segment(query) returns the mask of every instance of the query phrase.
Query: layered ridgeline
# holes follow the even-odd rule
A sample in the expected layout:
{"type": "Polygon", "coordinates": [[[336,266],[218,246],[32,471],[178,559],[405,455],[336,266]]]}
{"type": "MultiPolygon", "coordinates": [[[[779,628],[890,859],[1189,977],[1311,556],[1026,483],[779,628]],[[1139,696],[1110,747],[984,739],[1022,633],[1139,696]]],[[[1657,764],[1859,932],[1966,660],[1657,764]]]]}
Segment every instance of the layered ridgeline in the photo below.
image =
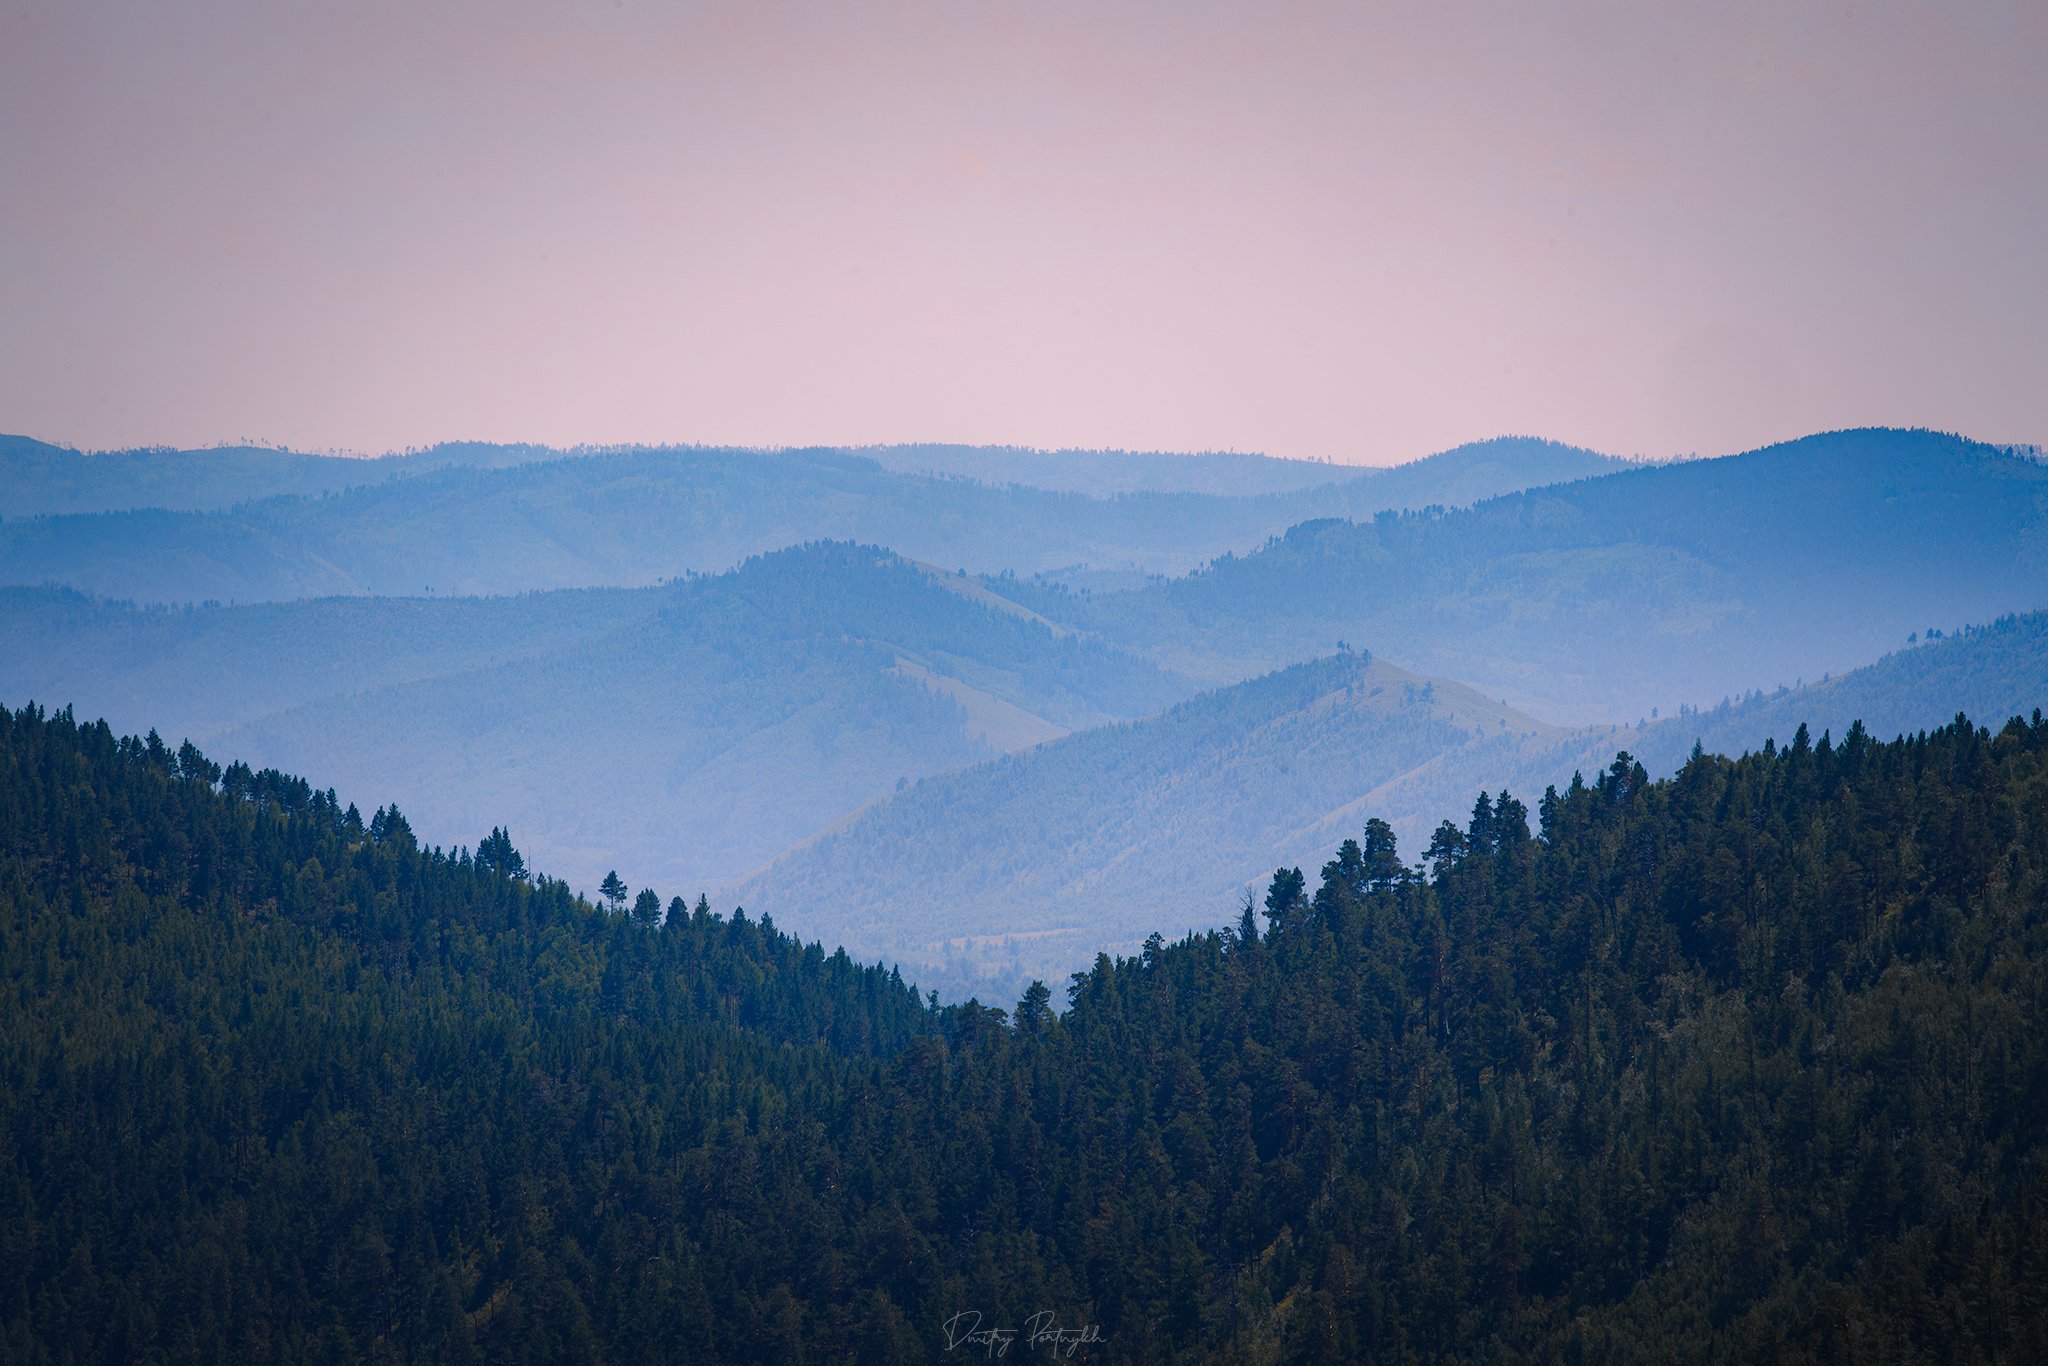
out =
{"type": "Polygon", "coordinates": [[[1040,620],[975,583],[874,549],[831,543],[764,555],[729,573],[647,590],[567,592],[494,600],[343,600],[234,608],[146,610],[90,602],[59,590],[0,590],[0,696],[64,701],[138,730],[150,725],[265,766],[324,773],[348,790],[373,791],[413,812],[423,838],[447,844],[508,821],[539,863],[589,889],[611,868],[633,867],[668,884],[703,889],[731,881],[902,783],[1094,725],[1156,712],[1191,690],[1153,665],[1040,620]]]}
{"type": "MultiPolygon", "coordinates": [[[[57,702],[400,801],[438,843],[508,820],[537,860],[586,889],[616,866],[681,887],[733,888],[728,897],[869,953],[902,954],[949,992],[1064,973],[1105,945],[1228,915],[1235,892],[1276,858],[1307,865],[1374,811],[1411,847],[1483,789],[1540,791],[1626,747],[1658,775],[1678,765],[1698,738],[1729,753],[1867,716],[1879,736],[1940,723],[1953,703],[1994,715],[2038,705],[2039,640],[2010,641],[2013,687],[1977,689],[1956,671],[1916,681],[1896,672],[1954,642],[1898,654],[1893,674],[1843,694],[1840,680],[1623,731],[1560,732],[1458,693],[1480,726],[1440,722],[1418,676],[1376,698],[1342,684],[1299,698],[1292,683],[1252,684],[1160,724],[1060,738],[1161,712],[1213,678],[1265,670],[1246,641],[1269,626],[1372,645],[1377,668],[1435,650],[1470,662],[1491,698],[1515,650],[1560,664],[1537,679],[1560,715],[1607,711],[1599,696],[1670,682],[1633,710],[1671,712],[1719,676],[1741,677],[1731,692],[1826,671],[1836,636],[1898,637],[1970,618],[1969,603],[2039,595],[2039,465],[1928,433],[1845,433],[1742,457],[1586,480],[1451,515],[1299,530],[1262,553],[1137,593],[1061,592],[1030,576],[974,580],[875,552],[825,546],[770,555],[726,576],[643,590],[580,590],[486,599],[334,599],[193,611],[116,607],[59,589],[0,589],[0,700],[57,702]],[[1716,526],[1743,552],[1713,569],[1749,597],[1695,631],[1662,629],[1665,584],[1623,570],[1667,553],[1705,567],[1716,526]],[[1347,550],[1394,526],[1416,552],[1375,582],[1347,550]],[[1804,572],[1775,542],[1797,540],[1786,509],[1840,563],[1804,572]],[[1160,829],[1194,831],[1163,875],[1147,855],[1160,829]],[[1521,585],[1521,598],[1471,568],[1501,526],[1496,571],[1521,585]],[[1242,578],[1210,616],[1164,616],[1242,578]],[[1003,767],[973,768],[1038,743],[1049,749],[1003,767]],[[1749,641],[1781,671],[1748,674],[1749,641]],[[1261,821],[1246,822],[1239,796],[1256,790],[1261,821]],[[1514,549],[1557,532],[1556,553],[1514,549]],[[1925,704],[1887,708],[1894,690],[1925,704]]],[[[692,453],[634,452],[420,476],[477,480],[651,462],[692,453]]],[[[1549,472],[1530,443],[1494,443],[1375,476],[1392,480],[1482,459],[1549,472]]],[[[1196,458],[1190,478],[1281,480],[1252,457],[1196,458]]],[[[1077,457],[1014,451],[1004,457],[1054,483],[1077,457]]],[[[1172,457],[1129,456],[1102,476],[1142,485],[1172,457]]],[[[785,452],[776,457],[901,479],[868,459],[785,452]]],[[[293,506],[319,508],[421,484],[403,477],[375,490],[293,506]]],[[[951,469],[935,487],[1008,497],[951,469]]],[[[933,463],[932,447],[890,456],[933,463]]]]}
{"type": "MultiPolygon", "coordinates": [[[[1185,571],[1222,552],[1245,549],[1305,518],[1461,502],[1545,480],[1614,469],[1614,459],[1537,441],[1468,446],[1386,472],[1242,457],[1123,457],[1130,492],[1116,491],[1117,456],[1105,464],[1108,497],[1072,489],[1078,457],[1012,452],[990,460],[1015,483],[887,469],[877,457],[843,450],[619,449],[568,454],[525,448],[445,448],[385,462],[250,452],[70,456],[0,451],[0,583],[66,585],[101,596],[150,602],[271,601],[339,594],[503,594],[558,587],[647,584],[686,573],[725,570],[754,554],[824,538],[883,543],[912,558],[977,572],[1042,572],[1079,566],[1160,573],[1185,571]],[[112,511],[27,516],[88,505],[96,496],[112,511]],[[260,497],[268,475],[281,493],[323,495],[260,497]],[[219,501],[235,487],[249,488],[248,500],[219,501]],[[1192,492],[1216,484],[1245,492],[1192,492]],[[271,455],[276,470],[249,469],[271,455]],[[1053,488],[1032,485],[1035,468],[1053,488]]],[[[944,464],[972,466],[970,451],[951,450],[944,464]]]]}
{"type": "Polygon", "coordinates": [[[1377,657],[1330,660],[1236,687],[1137,725],[1195,692],[1193,683],[1043,620],[976,583],[869,550],[821,545],[765,557],[734,573],[659,589],[577,591],[480,600],[339,599],[235,608],[147,610],[96,603],[61,590],[0,590],[0,697],[70,701],[127,729],[151,727],[267,765],[326,773],[347,788],[399,800],[429,839],[448,844],[508,819],[537,860],[588,890],[612,867],[702,889],[869,954],[901,958],[954,999],[978,989],[1009,1000],[1032,975],[1058,979],[1105,947],[1228,916],[1244,886],[1280,860],[1305,865],[1378,814],[1412,850],[1446,817],[1464,818],[1476,792],[1563,786],[1625,747],[1658,776],[1675,771],[1696,743],[1731,754],[1865,719],[1881,738],[1941,724],[1958,706],[1978,715],[2020,714],[2048,701],[2048,618],[2038,614],[1920,644],[1849,675],[1626,728],[1554,729],[1445,681],[1408,676],[1377,657]]]}
{"type": "Polygon", "coordinates": [[[775,931],[645,897],[616,915],[519,876],[501,839],[486,858],[423,849],[389,808],[367,823],[310,786],[30,712],[0,716],[0,1221],[14,1292],[0,1301],[0,1350],[10,1360],[951,1361],[972,1329],[1025,1330],[1039,1312],[1073,1335],[1073,1360],[2013,1360],[2048,1334],[2048,724],[1958,725],[1886,746],[1861,732],[1734,761],[1703,756],[1663,783],[1624,763],[1532,811],[1510,798],[1438,840],[1427,878],[1352,848],[1304,887],[1277,883],[1262,921],[1096,962],[1056,1017],[1040,990],[1004,1011],[924,1008],[899,980],[775,931]]]}
{"type": "Polygon", "coordinates": [[[1059,981],[1103,950],[1131,954],[1153,930],[1177,933],[1228,918],[1249,883],[1270,876],[1276,856],[1296,861],[1321,853],[1362,823],[1373,791],[1419,769],[1453,763],[1465,775],[1561,742],[1560,732],[1451,682],[1419,678],[1361,653],[1345,653],[1207,694],[1135,723],[1098,728],[955,772],[925,778],[789,854],[718,899],[763,909],[807,933],[880,955],[951,998],[1013,999],[1033,977],[1059,981]]]}
{"type": "MultiPolygon", "coordinates": [[[[181,450],[155,448],[89,453],[20,436],[0,435],[0,513],[22,516],[138,510],[215,511],[278,496],[316,496],[452,466],[499,467],[647,448],[557,447],[447,442],[417,452],[360,458],[247,446],[181,450]]],[[[1204,493],[1232,496],[1293,492],[1354,478],[1409,478],[1431,467],[1424,462],[1385,471],[1238,453],[1177,454],[921,444],[838,449],[889,470],[1099,495],[1142,491],[1204,493]]],[[[1502,438],[1470,447],[1476,457],[1459,473],[1474,483],[1470,498],[1597,472],[1622,462],[1565,446],[1519,438],[1502,438]],[[1529,465],[1528,469],[1504,468],[1506,459],[1529,465]]],[[[669,453],[685,458],[706,448],[672,447],[669,453]]]]}
{"type": "Polygon", "coordinates": [[[1569,481],[1628,468],[1628,462],[1561,443],[1528,437],[1499,437],[1386,468],[1361,468],[1237,453],[1146,453],[923,444],[861,448],[857,452],[892,470],[1103,496],[1140,492],[1180,492],[1242,497],[1316,490],[1355,507],[1360,497],[1387,508],[1463,505],[1519,489],[1569,481]]]}
{"type": "Polygon", "coordinates": [[[1003,588],[1049,616],[1100,632],[1175,669],[1222,683],[1257,675],[1353,640],[1425,674],[1454,677],[1553,721],[1628,722],[1680,704],[1711,706],[1723,698],[1855,668],[1921,632],[2048,606],[2048,466],[2010,451],[1928,431],[1863,430],[1817,436],[1728,458],[1646,468],[1491,499],[1466,510],[1301,524],[1254,554],[1224,559],[1200,573],[1130,592],[1082,594],[1020,582],[1003,588]]]}
{"type": "Polygon", "coordinates": [[[160,509],[185,512],[221,511],[245,503],[281,496],[313,497],[451,466],[500,467],[569,455],[538,446],[449,443],[421,451],[369,459],[313,454],[256,446],[229,446],[188,450],[153,448],[87,453],[17,435],[0,435],[0,516],[17,517],[160,509]]]}
{"type": "Polygon", "coordinates": [[[1130,953],[1146,934],[1213,923],[1229,915],[1249,883],[1269,876],[1274,861],[1313,868],[1328,848],[1360,831],[1368,817],[1384,819],[1402,848],[1418,851],[1444,819],[1465,820],[1479,792],[1567,789],[1576,774],[1596,774],[1623,748],[1657,777],[1678,771],[1695,747],[1735,755],[1790,741],[1797,731],[1838,736],[1866,717],[1870,733],[1885,738],[1941,726],[1960,708],[1974,715],[2019,715],[2048,704],[2048,612],[1948,634],[1841,677],[1624,727],[1562,728],[1543,724],[1446,680],[1420,678],[1358,653],[1341,655],[1198,697],[1159,717],[1075,735],[1029,751],[919,781],[793,852],[718,898],[768,912],[803,931],[889,957],[950,997],[1012,998],[1032,976],[1057,981],[1102,949],[1130,953]]]}

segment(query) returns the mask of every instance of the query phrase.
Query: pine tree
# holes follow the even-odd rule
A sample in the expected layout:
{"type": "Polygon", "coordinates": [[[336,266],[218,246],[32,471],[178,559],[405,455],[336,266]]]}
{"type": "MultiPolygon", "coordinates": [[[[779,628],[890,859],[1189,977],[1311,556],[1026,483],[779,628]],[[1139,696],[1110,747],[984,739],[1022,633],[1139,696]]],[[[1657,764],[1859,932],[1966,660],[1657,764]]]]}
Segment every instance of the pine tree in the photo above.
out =
{"type": "Polygon", "coordinates": [[[1269,922],[1269,934],[1276,934],[1296,920],[1307,907],[1304,876],[1299,868],[1280,868],[1275,871],[1265,901],[1265,913],[1269,922]]]}

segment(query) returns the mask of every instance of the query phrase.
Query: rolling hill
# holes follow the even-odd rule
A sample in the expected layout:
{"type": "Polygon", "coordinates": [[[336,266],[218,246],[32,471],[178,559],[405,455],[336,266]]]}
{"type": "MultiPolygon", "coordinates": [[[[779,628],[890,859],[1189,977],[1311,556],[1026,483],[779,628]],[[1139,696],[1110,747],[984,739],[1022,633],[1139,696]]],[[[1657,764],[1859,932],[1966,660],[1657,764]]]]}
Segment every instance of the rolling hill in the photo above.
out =
{"type": "MultiPolygon", "coordinates": [[[[468,842],[507,817],[538,860],[589,887],[611,866],[638,866],[675,889],[713,888],[860,948],[925,966],[950,990],[1061,970],[1165,915],[1214,924],[1277,849],[1308,861],[1376,816],[1391,821],[1408,856],[1481,790],[1539,792],[1630,750],[1654,773],[1673,772],[1697,740],[1730,753],[1861,719],[1875,735],[1939,724],[1954,705],[1989,716],[2040,706],[2044,641],[2038,615],[1899,651],[1868,669],[1766,694],[1758,683],[1827,673],[1832,657],[1874,658],[1907,634],[2039,592],[2041,465],[1932,433],[1863,432],[1686,466],[1631,470],[1445,512],[1299,526],[1259,552],[1128,593],[1070,591],[1027,577],[978,578],[899,554],[832,543],[765,555],[736,572],[635,589],[562,590],[501,597],[344,597],[232,607],[130,607],[55,588],[0,589],[0,698],[71,705],[137,730],[153,724],[250,762],[329,773],[367,805],[397,799],[434,841],[468,842]],[[1330,682],[1331,661],[1288,670],[1322,636],[1374,647],[1360,680],[1330,682]],[[1415,655],[1472,664],[1477,688],[1401,671],[1415,655]],[[1536,720],[1613,713],[1626,701],[1643,724],[1559,729],[1536,720]],[[1164,838],[1178,850],[1163,879],[1139,849],[1164,838]],[[1203,682],[1255,671],[1254,679],[1191,702],[1203,682]],[[1526,712],[1496,700],[1534,691],[1546,705],[1526,712]],[[1701,710],[1716,689],[1742,700],[1701,710]]],[[[592,482],[586,519],[620,493],[621,469],[657,493],[675,471],[644,451],[491,470],[452,469],[275,508],[377,527],[370,504],[410,507],[420,487],[472,487],[488,503],[499,478],[592,482]]],[[[967,498],[1030,497],[1100,512],[1151,498],[994,489],[960,478],[913,478],[828,452],[812,466],[852,481],[904,479],[967,498]]],[[[761,507],[775,465],[748,453],[730,457],[761,507]]],[[[1436,460],[1522,459],[1511,446],[1436,460]]],[[[650,492],[642,530],[665,518],[650,492]]],[[[628,557],[639,531],[610,543],[628,557]]]]}
{"type": "Polygon", "coordinates": [[[1308,859],[1364,825],[1357,799],[1400,775],[1466,747],[1489,753],[1552,735],[1553,729],[1455,684],[1421,678],[1355,652],[1306,663],[1251,682],[1202,695],[1142,721],[1098,728],[957,772],[925,778],[788,855],[724,896],[811,934],[885,956],[950,994],[1004,999],[1033,977],[1060,980],[1102,951],[1131,952],[1148,931],[1207,927],[1230,918],[1245,887],[1270,875],[1275,857],[1308,859]]]}
{"type": "Polygon", "coordinates": [[[1972,716],[2024,716],[2048,707],[2048,611],[2003,617],[1982,626],[1965,627],[1892,653],[1866,667],[1796,688],[1762,692],[1711,710],[1666,718],[1638,729],[1633,745],[1654,774],[1675,771],[1695,743],[1712,753],[1739,754],[1760,749],[1768,739],[1784,745],[1803,724],[1815,740],[1828,731],[1838,740],[1857,721],[1875,738],[1885,740],[1939,727],[1961,710],[1972,716]]]}
{"type": "Polygon", "coordinates": [[[1914,633],[2048,606],[2048,464],[1942,433],[1878,429],[1827,434],[1722,459],[1638,469],[1489,499],[1468,509],[1300,524],[1251,555],[1228,556],[1192,576],[1122,592],[1081,593],[1023,582],[1005,589],[1048,615],[1097,631],[1178,671],[1222,683],[1253,676],[1351,640],[1418,671],[1455,678],[1554,721],[1635,721],[1655,707],[1702,706],[1764,686],[1795,683],[1867,664],[1914,633]]]}
{"type": "Polygon", "coordinates": [[[637,866],[671,886],[694,891],[727,882],[906,781],[1106,722],[1156,712],[1192,689],[1156,666],[1042,620],[966,577],[842,542],[759,556],[734,572],[643,590],[573,590],[499,599],[342,599],[229,608],[153,609],[103,604],[57,589],[0,592],[0,695],[66,704],[128,724],[150,723],[257,765],[318,768],[367,805],[396,800],[434,842],[469,843],[506,818],[538,860],[589,888],[611,867],[637,866]]]}
{"type": "Polygon", "coordinates": [[[859,453],[894,471],[968,478],[994,485],[1012,484],[1100,496],[1138,492],[1175,492],[1247,497],[1318,490],[1334,503],[1353,508],[1369,503],[1370,509],[1462,505],[1510,491],[1612,472],[1627,467],[1626,461],[1560,443],[1525,437],[1502,437],[1468,444],[1391,467],[1358,467],[1236,453],[1181,454],[924,445],[859,448],[859,453]]]}
{"type": "Polygon", "coordinates": [[[1270,875],[1274,859],[1313,872],[1321,856],[1376,817],[1390,823],[1402,854],[1414,863],[1441,821],[1465,822],[1481,792],[1513,791],[1532,805],[1546,787],[1568,788],[1575,772],[1593,780],[1625,750],[1655,778],[1679,771],[1698,743],[1709,753],[1742,754],[1789,743],[1803,723],[1816,743],[1828,731],[1839,741],[1857,721],[1877,740],[1936,728],[1960,710],[1979,716],[2024,716],[2048,705],[2048,611],[1957,632],[1837,678],[1623,727],[1560,728],[1539,723],[1451,682],[1420,679],[1377,659],[1345,654],[1201,696],[1160,717],[1080,734],[1035,750],[925,779],[791,853],[722,897],[870,952],[885,951],[952,995],[1005,999],[1034,975],[1051,981],[1088,963],[1096,951],[1131,952],[1144,932],[1224,924],[1246,885],[1270,875]]]}

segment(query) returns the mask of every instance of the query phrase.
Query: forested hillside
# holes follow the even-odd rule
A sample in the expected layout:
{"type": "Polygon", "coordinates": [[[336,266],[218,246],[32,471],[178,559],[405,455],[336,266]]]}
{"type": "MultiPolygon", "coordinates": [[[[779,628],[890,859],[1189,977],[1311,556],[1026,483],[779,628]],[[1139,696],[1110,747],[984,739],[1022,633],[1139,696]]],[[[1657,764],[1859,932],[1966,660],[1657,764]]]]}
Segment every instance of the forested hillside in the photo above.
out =
{"type": "Polygon", "coordinates": [[[766,909],[811,933],[891,955],[956,999],[975,991],[1013,996],[1031,976],[1062,976],[1101,948],[1129,951],[1145,933],[1213,921],[1273,859],[1310,861],[1372,814],[1411,847],[1469,809],[1474,791],[1566,786],[1575,772],[1596,773],[1624,746],[1658,778],[1678,771],[1695,748],[1740,755],[1799,730],[1840,735],[1866,716],[1871,735],[1886,739],[1941,725],[1959,707],[1977,715],[2021,715],[2048,701],[2048,612],[1946,634],[1839,677],[1623,727],[1561,728],[1543,724],[1446,680],[1425,680],[1363,655],[1337,656],[1211,693],[1157,718],[1088,733],[915,783],[725,893],[719,901],[766,909]]]}
{"type": "Polygon", "coordinates": [[[1421,679],[1360,653],[1345,653],[1209,693],[1136,723],[1103,727],[912,784],[718,898],[766,910],[805,934],[854,945],[898,963],[952,1000],[974,993],[1012,1000],[1034,976],[1059,981],[1103,950],[1130,954],[1154,930],[1174,933],[1227,919],[1250,882],[1263,881],[1275,859],[1314,856],[1364,819],[1360,800],[1381,785],[1423,766],[1458,764],[1468,773],[1556,737],[1555,730],[1448,681],[1421,679]]]}
{"type": "Polygon", "coordinates": [[[16,1360],[947,1361],[963,1320],[1021,1329],[1040,1310],[1087,1338],[1075,1360],[2019,1360],[2048,1334],[2048,723],[1956,724],[1893,744],[1796,736],[1766,755],[1696,758],[1672,781],[1652,782],[1624,755],[1594,782],[1533,801],[1487,798],[1408,869],[1371,825],[1316,877],[1275,876],[1263,914],[1077,975],[1063,1015],[1036,988],[1008,1012],[923,1008],[906,985],[750,920],[726,920],[647,893],[608,913],[527,872],[497,831],[474,852],[422,849],[392,808],[369,819],[308,785],[29,710],[0,716],[0,1231],[16,1291],[0,1302],[0,1354],[16,1360]]]}
{"type": "Polygon", "coordinates": [[[1616,722],[1845,671],[1905,644],[1909,635],[2048,606],[2048,464],[1941,433],[1875,429],[1826,434],[1727,458],[1647,468],[1492,499],[1467,510],[1302,524],[1255,553],[1226,559],[1195,575],[1128,592],[1085,595],[1018,584],[1009,590],[1047,615],[1099,631],[1182,672],[1232,682],[1330,649],[1339,638],[1365,644],[1404,667],[1461,680],[1554,722],[1616,722]]]}
{"type": "Polygon", "coordinates": [[[1795,689],[1759,692],[1725,706],[1653,722],[1629,743],[1648,757],[1654,772],[1675,770],[1695,742],[1715,752],[1734,753],[1760,748],[1767,738],[1784,739],[1803,723],[1816,735],[1829,729],[1838,735],[1860,720],[1874,737],[1887,738],[1932,727],[1958,708],[1980,716],[2025,714],[2048,702],[2048,611],[1997,618],[1984,625],[1942,629],[1865,667],[1795,689]]]}
{"type": "Polygon", "coordinates": [[[1939,727],[1958,710],[1981,716],[2022,715],[2048,702],[2048,613],[2038,612],[1935,634],[1852,672],[1793,688],[1761,689],[1706,709],[1682,707],[1634,725],[1546,731],[1492,747],[1456,750],[1367,794],[1363,803],[1384,814],[1405,837],[1425,832],[1446,816],[1461,815],[1475,788],[1506,786],[1524,791],[1568,783],[1575,772],[1597,772],[1617,748],[1628,748],[1655,778],[1676,773],[1695,749],[1738,756],[1787,739],[1803,726],[1813,735],[1841,735],[1858,723],[1879,740],[1939,727]]]}
{"type": "MultiPolygon", "coordinates": [[[[0,451],[0,583],[61,584],[100,596],[149,602],[272,601],[340,594],[501,594],[562,587],[643,585],[689,572],[720,572],[752,555],[818,539],[865,540],[950,569],[1031,573],[1080,566],[1177,574],[1313,516],[1369,517],[1381,509],[1454,503],[1615,462],[1544,442],[1478,446],[1383,472],[1310,465],[1323,476],[1308,488],[1264,471],[1303,463],[1231,457],[1241,495],[1188,491],[1217,481],[1199,458],[1144,457],[1132,491],[1071,492],[1072,478],[1048,477],[1049,488],[889,470],[872,454],[832,449],[627,448],[563,454],[522,447],[441,447],[416,455],[364,461],[261,452],[132,453],[119,456],[0,451]],[[91,505],[95,499],[114,511],[26,517],[91,505]]],[[[1056,476],[1063,464],[1048,456],[1033,462],[1056,476]]]]}

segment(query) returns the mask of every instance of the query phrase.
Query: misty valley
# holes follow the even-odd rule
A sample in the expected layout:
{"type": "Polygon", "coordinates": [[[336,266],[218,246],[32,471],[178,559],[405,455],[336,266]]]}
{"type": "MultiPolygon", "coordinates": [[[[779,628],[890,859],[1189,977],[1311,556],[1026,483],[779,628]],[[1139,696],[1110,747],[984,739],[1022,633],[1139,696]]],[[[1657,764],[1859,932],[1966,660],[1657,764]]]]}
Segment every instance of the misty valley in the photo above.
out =
{"type": "Polygon", "coordinates": [[[2047,695],[2048,467],[2025,455],[1924,431],[1834,432],[1724,459],[1637,466],[1530,439],[1479,443],[1378,472],[1272,459],[905,448],[830,453],[450,447],[380,462],[232,450],[82,456],[13,440],[0,479],[39,512],[1,520],[0,693],[318,780],[367,808],[396,803],[428,843],[454,849],[506,828],[534,867],[592,894],[605,876],[771,916],[794,932],[897,967],[945,999],[1014,1002],[1034,978],[1057,984],[1096,956],[1224,922],[1276,866],[1311,868],[1370,817],[1386,820],[1411,855],[1482,790],[1539,794],[1628,751],[1663,777],[1695,746],[1737,756],[1806,723],[1815,735],[1861,722],[1886,738],[1969,716],[2025,715],[2047,695]],[[393,594],[399,574],[437,581],[393,594]]]}
{"type": "Polygon", "coordinates": [[[825,0],[351,3],[0,4],[0,1366],[1465,1366],[2001,1366],[2048,1362],[2048,105],[2044,0],[1806,4],[825,0]]]}
{"type": "Polygon", "coordinates": [[[1918,430],[1864,428],[1713,459],[1640,463],[1526,438],[1484,442],[1379,471],[1275,459],[939,446],[785,450],[451,446],[371,461],[252,448],[98,454],[0,438],[0,1047],[7,1360],[946,1361],[962,1354],[1121,1361],[2016,1359],[2048,1337],[2048,469],[2034,452],[1918,430]]]}

